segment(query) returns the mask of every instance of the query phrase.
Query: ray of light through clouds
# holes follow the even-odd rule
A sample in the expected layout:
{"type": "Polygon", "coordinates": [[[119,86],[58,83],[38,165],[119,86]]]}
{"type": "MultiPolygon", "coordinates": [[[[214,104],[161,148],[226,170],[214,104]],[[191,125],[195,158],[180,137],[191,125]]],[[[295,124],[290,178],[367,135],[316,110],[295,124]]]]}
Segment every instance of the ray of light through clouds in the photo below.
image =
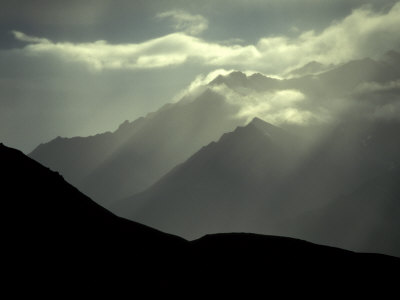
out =
{"type": "MultiPolygon", "coordinates": [[[[86,3],[80,12],[80,2],[74,2],[69,6],[60,2],[39,1],[44,9],[33,10],[31,4],[17,6],[10,1],[4,8],[15,7],[11,13],[2,13],[3,33],[8,46],[0,49],[0,84],[2,91],[0,98],[0,138],[27,152],[38,144],[58,136],[88,135],[116,129],[122,121],[135,119],[157,109],[166,103],[179,101],[183,97],[192,98],[203,90],[205,85],[219,75],[225,75],[236,69],[250,75],[257,72],[280,79],[290,70],[314,61],[327,65],[338,65],[347,61],[366,57],[377,58],[390,49],[400,49],[400,1],[369,1],[370,5],[363,5],[363,1],[337,1],[337,11],[331,14],[323,8],[335,7],[334,2],[295,1],[233,1],[229,7],[222,1],[187,2],[171,1],[140,2],[118,1],[121,7],[107,0],[103,0],[92,10],[86,3]],[[308,10],[317,7],[329,21],[322,22],[313,10],[314,24],[305,22],[308,10]],[[296,15],[298,9],[299,16],[293,23],[289,18],[296,15]],[[277,23],[279,12],[282,19],[277,23]],[[242,20],[234,17],[244,16],[242,20]]],[[[277,124],[288,122],[300,124],[315,120],[326,120],[330,115],[319,108],[309,109],[309,95],[295,88],[259,93],[248,92],[246,96],[235,90],[221,86],[212,88],[231,102],[242,106],[237,117],[249,119],[257,115],[277,124]]],[[[387,85],[381,86],[372,84],[358,87],[353,97],[360,97],[370,90],[394,89],[387,85]]],[[[375,115],[386,115],[391,111],[397,114],[398,108],[393,103],[376,111],[375,115]]],[[[344,98],[337,103],[346,103],[344,98]]]]}

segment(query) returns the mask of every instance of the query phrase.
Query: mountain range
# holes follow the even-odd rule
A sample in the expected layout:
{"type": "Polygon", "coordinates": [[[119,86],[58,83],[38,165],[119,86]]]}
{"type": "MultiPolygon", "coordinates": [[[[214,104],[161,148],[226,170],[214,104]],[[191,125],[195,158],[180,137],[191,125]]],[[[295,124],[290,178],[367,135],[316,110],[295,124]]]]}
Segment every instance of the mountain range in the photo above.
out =
{"type": "Polygon", "coordinates": [[[100,203],[107,206],[110,200],[129,196],[148,187],[177,164],[188,158],[202,146],[218,138],[223,133],[234,129],[238,121],[229,117],[235,113],[235,108],[225,104],[222,97],[211,90],[207,90],[192,102],[182,102],[165,106],[155,113],[150,114],[131,123],[126,120],[114,133],[107,133],[85,138],[58,138],[36,148],[29,156],[53,169],[61,172],[67,180],[100,203]]]}
{"type": "Polygon", "coordinates": [[[66,179],[102,204],[107,206],[108,200],[126,197],[142,191],[154,183],[176,165],[186,160],[203,146],[218,139],[223,134],[247,123],[245,119],[237,117],[239,107],[226,101],[226,97],[212,90],[214,86],[225,85],[234,90],[245,87],[251,90],[260,91],[298,89],[312,98],[317,96],[319,101],[325,98],[328,90],[333,91],[337,95],[343,95],[359,83],[373,81],[387,81],[400,77],[398,70],[387,63],[365,59],[358,61],[353,61],[317,76],[307,75],[299,78],[280,80],[264,76],[258,73],[248,76],[240,72],[233,72],[227,76],[219,76],[209,83],[209,87],[191,100],[184,98],[176,103],[166,105],[157,111],[132,122],[125,121],[115,132],[109,132],[88,137],[63,138],[59,137],[47,143],[40,145],[29,154],[34,159],[53,169],[61,172],[66,179]]]}
{"type": "Polygon", "coordinates": [[[400,207],[400,191],[396,183],[400,182],[398,163],[400,150],[396,137],[400,127],[386,124],[367,129],[366,125],[350,124],[331,132],[323,146],[310,151],[301,150],[301,141],[283,130],[259,119],[255,119],[246,126],[237,128],[234,132],[223,135],[218,142],[209,144],[183,163],[175,168],[149,189],[132,197],[117,202],[111,209],[117,214],[190,239],[199,237],[207,233],[240,231],[264,233],[304,238],[314,241],[360,251],[372,250],[385,253],[400,253],[399,219],[400,207]],[[362,142],[370,135],[369,145],[362,142]]]}
{"type": "Polygon", "coordinates": [[[362,294],[377,291],[383,295],[394,290],[394,275],[400,265],[399,258],[376,254],[362,254],[288,238],[239,233],[208,235],[192,242],[116,216],[100,206],[69,184],[56,172],[52,171],[29,158],[19,151],[0,144],[2,196],[4,212],[3,259],[3,271],[6,276],[3,283],[7,291],[20,295],[32,295],[79,294],[103,295],[107,292],[115,293],[124,292],[139,296],[144,292],[148,295],[167,295],[184,296],[195,292],[195,297],[217,291],[222,292],[226,295],[234,295],[239,292],[258,293],[268,290],[268,295],[302,295],[300,288],[310,283],[320,288],[306,291],[308,295],[319,295],[322,288],[327,290],[333,289],[332,293],[355,292],[362,294]]]}
{"type": "Polygon", "coordinates": [[[29,156],[46,166],[61,173],[66,180],[100,204],[119,215],[192,240],[208,233],[240,231],[289,236],[358,251],[371,251],[400,256],[399,211],[400,194],[396,184],[399,180],[400,144],[398,137],[400,123],[396,115],[398,100],[395,91],[400,77],[397,52],[391,51],[382,60],[364,59],[324,68],[316,63],[304,68],[304,73],[288,79],[277,79],[257,73],[249,75],[236,71],[224,76],[220,75],[194,93],[186,95],[178,102],[166,105],[159,110],[133,122],[126,121],[115,131],[84,138],[58,138],[36,148],[29,156]],[[302,100],[296,104],[297,113],[306,112],[312,115],[327,115],[327,120],[319,122],[282,122],[279,126],[264,121],[269,115],[259,117],[243,114],[243,101],[257,101],[280,91],[296,91],[302,100]]]}

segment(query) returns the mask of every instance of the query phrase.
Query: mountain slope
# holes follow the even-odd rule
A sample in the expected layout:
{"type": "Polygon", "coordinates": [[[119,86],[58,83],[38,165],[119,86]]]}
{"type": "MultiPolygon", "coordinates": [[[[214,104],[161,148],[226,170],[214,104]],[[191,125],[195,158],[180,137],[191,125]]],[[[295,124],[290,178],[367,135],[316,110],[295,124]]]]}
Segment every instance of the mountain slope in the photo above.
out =
{"type": "MultiPolygon", "coordinates": [[[[307,113],[312,112],[316,115],[332,110],[336,111],[342,104],[338,99],[346,98],[361,84],[372,82],[387,83],[400,77],[399,71],[390,64],[369,59],[363,59],[340,65],[317,75],[308,75],[292,79],[280,80],[268,77],[258,73],[248,76],[241,72],[233,72],[225,76],[218,76],[207,85],[197,94],[187,96],[177,103],[166,105],[159,110],[133,122],[124,122],[116,132],[100,134],[92,137],[67,139],[59,138],[38,147],[29,155],[39,162],[58,171],[71,183],[87,194],[97,202],[107,207],[112,206],[111,200],[126,197],[144,191],[177,165],[183,162],[205,145],[217,140],[223,134],[245,124],[246,120],[241,109],[241,100],[228,99],[230,93],[224,94],[225,89],[217,86],[222,85],[235,92],[233,98],[243,96],[243,102],[249,95],[256,99],[263,99],[263,93],[273,93],[279,90],[297,90],[304,94],[304,100],[294,103],[294,108],[307,113]],[[240,111],[242,118],[237,117],[240,111]]],[[[266,99],[265,107],[269,107],[270,94],[266,99]]],[[[382,105],[382,103],[375,104],[371,107],[382,105]]],[[[353,100],[347,102],[357,105],[353,100]]],[[[272,102],[271,106],[280,105],[272,102]]],[[[375,97],[381,98],[381,93],[375,97]]],[[[390,105],[385,110],[391,109],[390,105]]],[[[365,104],[366,101],[358,101],[365,104]]]]}
{"type": "Polygon", "coordinates": [[[147,251],[147,246],[153,246],[168,239],[178,244],[182,243],[183,239],[168,235],[134,222],[121,219],[97,204],[68,183],[56,172],[50,170],[24,155],[19,151],[9,148],[1,144],[0,149],[2,192],[4,196],[3,209],[11,213],[4,218],[11,223],[12,234],[19,238],[23,237],[29,240],[35,240],[45,243],[53,242],[62,243],[66,248],[71,240],[78,241],[89,247],[92,243],[104,246],[110,242],[126,246],[134,246],[137,251],[143,246],[147,251]],[[135,241],[130,240],[129,235],[136,237],[135,241]]]}
{"type": "Polygon", "coordinates": [[[238,127],[234,132],[223,135],[217,143],[212,143],[203,148],[184,163],[178,166],[148,190],[131,198],[123,200],[111,209],[118,214],[179,235],[192,238],[213,232],[225,232],[241,230],[254,231],[252,226],[258,222],[255,216],[260,216],[260,209],[264,208],[266,199],[276,199],[283,178],[290,172],[294,162],[302,155],[301,144],[297,138],[283,130],[256,118],[245,127],[238,127]]]}
{"type": "Polygon", "coordinates": [[[399,168],[394,168],[378,176],[365,182],[350,192],[335,199],[322,208],[315,211],[313,217],[298,222],[299,226],[309,226],[304,231],[310,232],[309,236],[314,236],[313,240],[319,243],[334,245],[346,245],[352,249],[362,249],[367,252],[380,252],[384,249],[388,249],[386,253],[400,253],[400,234],[397,229],[399,225],[400,205],[400,188],[398,183],[400,182],[400,172],[399,168]]]}
{"type": "Polygon", "coordinates": [[[347,205],[338,205],[340,197],[353,192],[375,178],[387,174],[394,174],[400,165],[400,145],[396,137],[400,124],[393,122],[348,122],[326,131],[324,137],[313,147],[302,146],[303,140],[258,119],[254,119],[248,126],[238,128],[233,132],[225,135],[216,143],[212,143],[202,149],[185,162],[174,169],[153,186],[142,193],[120,201],[111,209],[117,214],[172,233],[192,239],[207,233],[241,231],[290,236],[361,251],[371,250],[400,256],[398,245],[400,241],[398,211],[393,209],[390,220],[385,217],[384,207],[398,207],[398,194],[393,184],[388,187],[386,192],[395,194],[387,199],[377,193],[371,193],[369,200],[360,196],[348,197],[347,205]],[[350,225],[345,235],[341,227],[332,224],[341,223],[341,215],[347,215],[349,220],[365,220],[362,231],[350,225]],[[365,211],[356,209],[368,205],[375,213],[372,219],[365,218],[365,211]],[[379,235],[387,235],[391,237],[381,244],[379,235]],[[315,217],[321,213],[330,215],[326,220],[315,217]],[[331,232],[332,228],[338,228],[337,239],[331,232]],[[366,244],[362,235],[370,238],[366,244]]]}
{"type": "Polygon", "coordinates": [[[116,132],[87,138],[57,139],[45,145],[41,145],[30,154],[32,158],[66,175],[66,179],[101,204],[107,206],[111,199],[121,198],[141,191],[152,184],[176,165],[189,157],[202,146],[216,139],[223,133],[231,130],[245,120],[230,117],[236,113],[236,108],[226,103],[223,97],[207,89],[194,99],[165,106],[160,110],[132,123],[125,122],[116,132]]]}
{"type": "MultiPolygon", "coordinates": [[[[299,240],[288,238],[240,233],[232,233],[230,234],[218,234],[208,235],[192,242],[196,249],[195,253],[201,253],[206,259],[205,261],[200,254],[199,264],[207,267],[216,266],[207,276],[208,280],[216,286],[228,286],[233,287],[237,286],[268,287],[274,294],[278,290],[280,295],[290,294],[299,295],[305,290],[308,295],[315,295],[314,287],[320,291],[328,291],[334,293],[341,291],[357,291],[360,295],[374,290],[380,285],[375,276],[379,276],[376,272],[380,272],[383,280],[388,280],[384,284],[388,290],[395,287],[394,281],[387,276],[384,260],[377,263],[367,257],[371,254],[349,255],[349,252],[324,246],[320,246],[299,240]],[[287,282],[296,290],[284,291],[288,287],[287,282]],[[267,281],[277,285],[275,290],[272,285],[268,286],[267,281]],[[366,288],[366,284],[371,284],[370,288],[366,288]],[[237,257],[245,257],[239,261],[237,257]],[[242,278],[241,274],[245,274],[242,278]]],[[[393,271],[399,270],[400,265],[392,261],[393,271]]],[[[386,293],[385,289],[379,289],[381,293],[386,293]]]]}
{"type": "Polygon", "coordinates": [[[0,150],[2,206],[4,214],[2,220],[5,225],[3,237],[5,256],[9,258],[2,268],[9,272],[8,280],[17,285],[32,286],[32,291],[49,292],[53,289],[66,290],[78,288],[90,289],[91,285],[105,284],[123,288],[127,284],[134,282],[141,284],[159,284],[165,276],[173,276],[174,274],[167,275],[169,268],[178,267],[177,259],[187,243],[184,239],[163,233],[140,224],[117,217],[97,204],[70,185],[57,173],[53,172],[14,149],[8,148],[1,144],[0,150]],[[122,270],[135,270],[126,274],[122,270]],[[155,267],[160,268],[155,272],[151,269],[155,267]]]}
{"type": "Polygon", "coordinates": [[[95,170],[100,165],[104,162],[104,160],[126,142],[126,140],[136,134],[145,123],[145,118],[140,118],[130,123],[126,121],[120,125],[118,129],[113,133],[109,132],[104,133],[93,136],[85,137],[63,138],[59,137],[47,143],[39,145],[29,155],[30,157],[52,169],[61,172],[65,179],[75,185],[79,185],[80,182],[95,170]]]}
{"type": "MultiPolygon", "coordinates": [[[[144,291],[148,295],[204,295],[217,291],[233,296],[236,292],[259,293],[268,288],[269,294],[281,293],[285,287],[300,288],[311,281],[320,287],[333,288],[338,292],[351,290],[359,293],[365,291],[365,284],[372,284],[377,290],[390,292],[394,272],[400,268],[400,259],[374,254],[360,254],[335,248],[325,247],[294,239],[250,234],[229,234],[209,235],[192,242],[166,234],[137,223],[119,218],[104,209],[64,181],[62,177],[28,158],[18,151],[0,144],[0,154],[3,209],[7,214],[3,217],[4,227],[3,270],[7,275],[5,282],[6,291],[12,291],[16,294],[41,295],[88,293],[93,296],[122,292],[140,296],[144,291]]],[[[289,289],[289,294],[299,294],[298,290],[289,289]]]]}

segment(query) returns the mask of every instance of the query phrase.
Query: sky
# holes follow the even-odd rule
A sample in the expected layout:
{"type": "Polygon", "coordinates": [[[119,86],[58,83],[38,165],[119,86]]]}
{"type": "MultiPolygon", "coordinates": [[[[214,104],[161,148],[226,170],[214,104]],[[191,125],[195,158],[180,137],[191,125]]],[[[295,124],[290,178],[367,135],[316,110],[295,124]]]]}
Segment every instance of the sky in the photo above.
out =
{"type": "Polygon", "coordinates": [[[217,74],[229,70],[253,71],[274,75],[281,75],[292,68],[299,67],[313,60],[326,64],[335,64],[366,57],[377,58],[392,49],[400,50],[400,2],[392,0],[361,1],[357,0],[251,0],[247,1],[231,0],[180,1],[176,0],[129,1],[125,0],[69,1],[34,1],[2,0],[0,14],[0,141],[28,153],[39,144],[60,136],[83,136],[114,130],[125,120],[133,120],[159,108],[164,104],[175,100],[192,83],[210,73],[217,74]]]}

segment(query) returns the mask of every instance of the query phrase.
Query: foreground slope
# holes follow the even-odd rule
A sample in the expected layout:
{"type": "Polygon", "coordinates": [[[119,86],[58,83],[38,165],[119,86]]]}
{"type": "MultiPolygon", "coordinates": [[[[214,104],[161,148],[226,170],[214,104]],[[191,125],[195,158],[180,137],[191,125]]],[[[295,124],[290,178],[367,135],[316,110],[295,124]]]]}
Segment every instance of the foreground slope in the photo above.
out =
{"type": "Polygon", "coordinates": [[[5,227],[4,239],[7,259],[2,269],[8,274],[7,283],[24,288],[28,293],[57,291],[64,293],[83,286],[93,294],[100,294],[106,289],[136,294],[147,286],[148,295],[173,291],[175,295],[190,292],[198,295],[217,289],[229,294],[239,291],[258,292],[268,289],[270,293],[297,293],[297,291],[282,291],[283,286],[299,287],[311,280],[315,284],[338,291],[347,288],[356,289],[370,282],[387,290],[391,287],[392,272],[399,270],[399,259],[375,254],[361,254],[287,238],[238,233],[230,234],[209,235],[192,242],[160,232],[137,223],[119,218],[99,206],[63,180],[60,176],[30,159],[18,151],[0,144],[1,178],[5,227]]]}
{"type": "MultiPolygon", "coordinates": [[[[156,265],[160,265],[160,270],[150,275],[156,279],[163,275],[161,266],[174,265],[174,254],[178,255],[181,247],[186,243],[183,239],[162,233],[143,225],[117,217],[91,200],[65,181],[58,173],[53,172],[15,150],[0,144],[1,184],[3,220],[6,224],[5,231],[8,258],[12,258],[10,267],[12,273],[22,280],[21,274],[28,276],[33,282],[38,268],[45,274],[54,274],[49,277],[45,275],[43,281],[51,280],[52,284],[69,285],[70,281],[65,278],[71,272],[72,282],[83,280],[114,280],[107,275],[118,272],[125,268],[132,268],[145,277],[149,275],[146,270],[156,265]]],[[[126,279],[132,279],[132,275],[126,279]]]]}

